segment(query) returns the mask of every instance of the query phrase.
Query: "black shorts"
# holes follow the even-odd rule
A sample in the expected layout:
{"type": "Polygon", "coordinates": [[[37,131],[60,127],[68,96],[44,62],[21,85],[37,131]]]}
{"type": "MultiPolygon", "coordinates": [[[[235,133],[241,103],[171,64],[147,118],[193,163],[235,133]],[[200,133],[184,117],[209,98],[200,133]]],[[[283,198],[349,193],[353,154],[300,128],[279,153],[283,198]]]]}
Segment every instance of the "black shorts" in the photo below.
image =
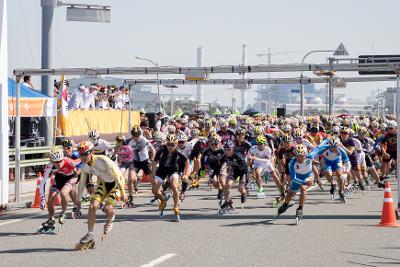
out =
{"type": "Polygon", "coordinates": [[[132,170],[136,172],[137,173],[141,170],[142,170],[144,174],[149,175],[151,174],[151,164],[149,160],[145,160],[140,162],[141,161],[135,161],[134,159],[130,165],[129,170],[132,170]]]}
{"type": "Polygon", "coordinates": [[[235,180],[234,181],[239,177],[239,184],[246,184],[247,178],[247,173],[245,172],[234,172],[233,175],[229,175],[228,174],[227,179],[231,180],[235,180]]]}
{"type": "Polygon", "coordinates": [[[353,170],[359,170],[358,161],[357,163],[357,158],[350,156],[350,161],[352,169],[353,170]]]}
{"type": "Polygon", "coordinates": [[[76,185],[77,181],[77,175],[75,174],[70,175],[66,175],[58,173],[55,174],[54,182],[51,186],[51,190],[54,191],[61,191],[63,187],[67,184],[68,184],[72,187],[74,187],[76,185]]]}
{"type": "Polygon", "coordinates": [[[160,166],[162,167],[157,168],[156,172],[156,176],[157,176],[164,180],[174,174],[178,172],[175,168],[168,168],[164,167],[160,166]]]}

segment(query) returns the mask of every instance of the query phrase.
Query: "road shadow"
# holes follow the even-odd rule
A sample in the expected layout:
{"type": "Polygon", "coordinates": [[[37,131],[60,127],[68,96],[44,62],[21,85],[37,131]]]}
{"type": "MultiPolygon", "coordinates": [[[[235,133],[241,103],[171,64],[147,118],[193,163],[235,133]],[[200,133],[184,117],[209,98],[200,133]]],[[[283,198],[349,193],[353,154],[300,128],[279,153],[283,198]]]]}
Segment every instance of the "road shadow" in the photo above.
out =
{"type": "Polygon", "coordinates": [[[353,261],[347,261],[347,263],[349,263],[353,265],[365,266],[374,267],[378,267],[375,265],[366,264],[362,263],[353,261]]]}
{"type": "Polygon", "coordinates": [[[400,263],[400,259],[385,257],[377,255],[368,254],[364,253],[353,252],[349,251],[338,251],[341,253],[353,255],[363,256],[365,257],[369,257],[386,260],[394,261],[394,263],[390,262],[368,262],[374,264],[398,264],[400,263]]]}
{"type": "Polygon", "coordinates": [[[75,249],[56,248],[23,248],[21,249],[2,250],[0,250],[0,254],[16,254],[35,253],[54,252],[68,252],[75,251],[75,249]]]}
{"type": "Polygon", "coordinates": [[[269,220],[264,220],[252,222],[247,222],[231,224],[223,225],[223,227],[232,227],[249,226],[261,226],[274,225],[274,223],[272,223],[276,220],[272,219],[267,219],[269,220]]]}

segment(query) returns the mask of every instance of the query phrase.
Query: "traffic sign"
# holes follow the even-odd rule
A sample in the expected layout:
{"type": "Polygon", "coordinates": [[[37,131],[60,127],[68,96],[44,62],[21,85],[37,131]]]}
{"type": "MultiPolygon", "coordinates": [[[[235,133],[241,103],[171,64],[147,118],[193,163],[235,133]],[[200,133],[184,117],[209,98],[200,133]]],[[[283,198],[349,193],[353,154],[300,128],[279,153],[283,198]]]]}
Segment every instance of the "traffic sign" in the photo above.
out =
{"type": "MultiPolygon", "coordinates": [[[[359,58],[360,67],[364,66],[361,64],[370,63],[389,63],[395,65],[400,65],[400,55],[361,55],[357,58],[359,58]]],[[[381,70],[383,71],[377,70],[371,70],[367,71],[359,71],[359,75],[386,75],[397,74],[393,71],[387,70],[381,70]]]]}

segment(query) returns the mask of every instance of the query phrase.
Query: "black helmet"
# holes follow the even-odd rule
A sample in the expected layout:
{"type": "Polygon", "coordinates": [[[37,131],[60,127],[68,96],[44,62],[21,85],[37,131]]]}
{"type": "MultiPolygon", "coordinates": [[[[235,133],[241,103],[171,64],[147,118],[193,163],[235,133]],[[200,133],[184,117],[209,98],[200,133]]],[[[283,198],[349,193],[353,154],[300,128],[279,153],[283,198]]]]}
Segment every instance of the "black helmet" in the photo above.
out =
{"type": "Polygon", "coordinates": [[[66,140],[65,138],[62,142],[62,147],[72,147],[73,145],[73,143],[71,139],[66,138],[66,140]]]}
{"type": "Polygon", "coordinates": [[[140,136],[142,132],[139,126],[137,125],[136,125],[132,127],[131,131],[131,135],[134,137],[138,137],[140,136]]]}

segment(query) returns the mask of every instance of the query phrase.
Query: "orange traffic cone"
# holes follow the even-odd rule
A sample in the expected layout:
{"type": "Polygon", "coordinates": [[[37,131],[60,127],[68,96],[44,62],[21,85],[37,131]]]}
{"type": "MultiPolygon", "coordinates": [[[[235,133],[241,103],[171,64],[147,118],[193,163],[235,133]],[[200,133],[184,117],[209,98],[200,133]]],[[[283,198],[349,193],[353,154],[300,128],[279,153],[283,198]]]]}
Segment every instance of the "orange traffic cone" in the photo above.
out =
{"type": "Polygon", "coordinates": [[[35,195],[34,202],[31,207],[32,208],[40,208],[40,184],[42,179],[42,175],[39,171],[38,176],[36,190],[35,195]]]}
{"type": "Polygon", "coordinates": [[[389,181],[386,181],[385,187],[384,200],[382,212],[381,221],[379,225],[376,226],[389,227],[400,227],[400,224],[397,222],[395,212],[392,195],[389,181]]]}
{"type": "MultiPolygon", "coordinates": [[[[54,202],[54,206],[59,206],[61,205],[60,201],[60,197],[59,194],[55,197],[54,202]]],[[[49,194],[50,196],[51,188],[51,187],[55,182],[54,178],[51,178],[51,180],[49,190],[49,194]]]]}

